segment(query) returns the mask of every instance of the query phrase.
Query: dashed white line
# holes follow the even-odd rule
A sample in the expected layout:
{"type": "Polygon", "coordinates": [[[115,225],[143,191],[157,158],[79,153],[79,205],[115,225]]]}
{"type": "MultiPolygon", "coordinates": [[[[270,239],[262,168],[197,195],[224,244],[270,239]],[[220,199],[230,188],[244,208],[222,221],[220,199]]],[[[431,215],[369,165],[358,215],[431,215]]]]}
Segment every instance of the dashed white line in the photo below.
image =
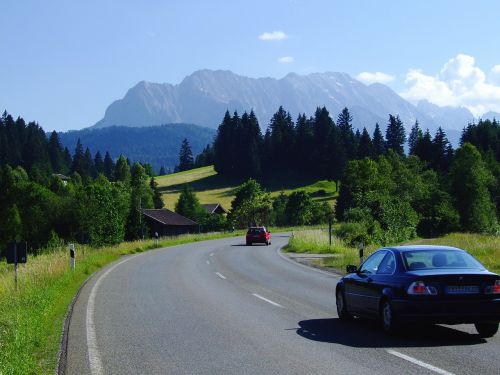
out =
{"type": "Polygon", "coordinates": [[[273,305],[277,307],[279,307],[283,308],[283,306],[277,303],[270,300],[259,295],[260,294],[253,293],[252,295],[260,299],[273,305]]]}
{"type": "Polygon", "coordinates": [[[210,261],[208,260],[206,260],[206,264],[209,265],[210,265],[210,261]]]}
{"type": "Polygon", "coordinates": [[[222,279],[226,279],[226,277],[220,273],[218,272],[215,273],[215,274],[222,279]]]}
{"type": "Polygon", "coordinates": [[[388,349],[390,350],[387,350],[388,353],[408,361],[422,367],[435,372],[442,375],[455,375],[452,373],[447,371],[419,360],[412,357],[393,350],[388,349]]]}
{"type": "Polygon", "coordinates": [[[214,254],[213,252],[211,253],[210,254],[211,257],[215,255],[214,254]]]}
{"type": "Polygon", "coordinates": [[[134,257],[130,257],[118,263],[111,267],[98,278],[91,291],[88,300],[86,316],[86,323],[88,355],[90,367],[90,371],[92,375],[98,375],[103,374],[103,368],[99,353],[97,344],[95,324],[94,320],[95,310],[95,298],[100,284],[105,277],[118,266],[132,259],[134,257]]]}

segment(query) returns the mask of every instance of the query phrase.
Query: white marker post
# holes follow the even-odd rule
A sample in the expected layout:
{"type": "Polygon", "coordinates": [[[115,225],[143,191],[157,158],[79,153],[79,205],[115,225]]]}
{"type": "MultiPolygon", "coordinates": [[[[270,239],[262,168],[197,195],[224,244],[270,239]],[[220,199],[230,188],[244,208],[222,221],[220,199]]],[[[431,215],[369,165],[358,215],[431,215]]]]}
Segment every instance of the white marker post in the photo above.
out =
{"type": "Polygon", "coordinates": [[[74,244],[69,244],[70,254],[70,266],[71,270],[74,270],[75,268],[75,255],[74,244]]]}

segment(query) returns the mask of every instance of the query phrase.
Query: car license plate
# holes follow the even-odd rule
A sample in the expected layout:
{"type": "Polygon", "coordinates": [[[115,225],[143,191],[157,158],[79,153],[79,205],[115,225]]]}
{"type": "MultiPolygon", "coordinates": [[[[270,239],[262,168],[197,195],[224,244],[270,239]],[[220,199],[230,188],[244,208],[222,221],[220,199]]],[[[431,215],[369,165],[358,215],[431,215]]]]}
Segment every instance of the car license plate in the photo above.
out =
{"type": "Polygon", "coordinates": [[[465,294],[479,294],[479,286],[447,286],[445,290],[447,295],[448,294],[454,295],[465,294]]]}

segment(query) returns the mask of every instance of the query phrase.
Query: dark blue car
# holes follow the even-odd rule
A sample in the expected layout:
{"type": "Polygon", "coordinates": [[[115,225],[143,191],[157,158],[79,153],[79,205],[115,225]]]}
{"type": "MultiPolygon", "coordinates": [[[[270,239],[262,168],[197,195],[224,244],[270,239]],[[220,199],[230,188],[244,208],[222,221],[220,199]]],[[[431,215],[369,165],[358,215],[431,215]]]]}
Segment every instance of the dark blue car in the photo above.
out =
{"type": "Polygon", "coordinates": [[[431,323],[456,324],[473,323],[481,337],[492,337],[498,330],[500,319],[500,276],[487,270],[482,264],[464,250],[452,247],[436,246],[402,246],[382,248],[373,253],[358,269],[354,266],[347,266],[348,274],[339,281],[336,288],[336,302],[339,319],[350,319],[355,316],[380,319],[385,331],[393,332],[405,323],[431,323]]]}

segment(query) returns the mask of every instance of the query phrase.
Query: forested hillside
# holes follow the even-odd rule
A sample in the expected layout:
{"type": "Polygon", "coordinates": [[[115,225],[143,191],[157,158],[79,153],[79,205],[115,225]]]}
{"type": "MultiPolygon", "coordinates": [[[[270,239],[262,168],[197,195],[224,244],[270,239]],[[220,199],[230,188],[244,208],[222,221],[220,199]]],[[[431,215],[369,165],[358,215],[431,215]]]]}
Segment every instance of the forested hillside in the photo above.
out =
{"type": "Polygon", "coordinates": [[[163,167],[173,171],[178,162],[179,150],[183,138],[188,140],[194,155],[199,154],[207,144],[211,144],[216,132],[212,129],[190,124],[167,124],[167,125],[139,128],[135,128],[120,126],[107,127],[102,129],[88,129],[59,133],[61,144],[69,149],[74,150],[78,139],[94,153],[98,151],[108,151],[114,160],[122,154],[126,155],[133,162],[138,161],[142,163],[150,164],[157,173],[163,167]]]}
{"type": "Polygon", "coordinates": [[[15,120],[5,112],[0,120],[0,250],[11,240],[26,240],[31,252],[45,246],[59,245],[60,240],[72,240],[96,245],[121,243],[124,239],[140,239],[145,233],[146,229],[140,218],[139,208],[157,208],[163,205],[156,187],[151,166],[136,163],[130,166],[125,156],[121,155],[115,163],[106,152],[104,159],[99,151],[94,156],[78,142],[73,156],[67,148],[63,148],[55,131],[47,138],[42,128],[33,122],[26,124],[22,117],[15,120]],[[62,174],[71,175],[69,182],[62,174]]]}
{"type": "Polygon", "coordinates": [[[500,212],[500,127],[496,119],[465,125],[459,149],[454,151],[441,127],[434,134],[420,128],[417,121],[407,136],[404,125],[398,116],[389,115],[384,137],[378,123],[371,136],[366,129],[354,131],[349,110],[345,107],[334,122],[325,106],[317,109],[313,117],[300,115],[295,122],[284,108],[280,107],[271,120],[265,134],[261,134],[255,115],[251,112],[242,115],[226,113],[219,127],[214,146],[215,170],[225,176],[251,176],[259,179],[277,173],[298,172],[320,179],[331,179],[339,181],[340,193],[336,208],[336,219],[343,222],[339,234],[353,242],[360,241],[386,244],[403,241],[419,235],[434,236],[454,231],[465,231],[498,233],[500,212]],[[405,145],[410,152],[405,153],[405,145]]]}

